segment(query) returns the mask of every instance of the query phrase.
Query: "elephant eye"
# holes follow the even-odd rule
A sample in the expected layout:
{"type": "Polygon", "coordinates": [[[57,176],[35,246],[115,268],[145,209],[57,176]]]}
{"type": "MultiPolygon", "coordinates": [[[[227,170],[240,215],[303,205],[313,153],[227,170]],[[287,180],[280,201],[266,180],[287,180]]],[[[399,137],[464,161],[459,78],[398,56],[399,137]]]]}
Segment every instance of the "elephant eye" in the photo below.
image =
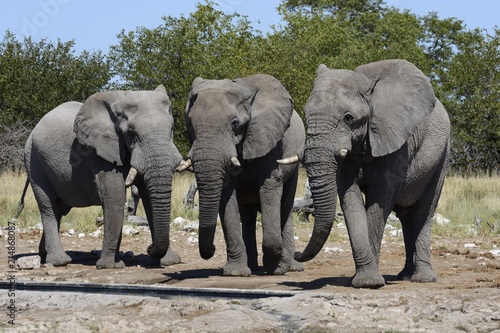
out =
{"type": "Polygon", "coordinates": [[[346,112],[343,119],[344,119],[344,122],[349,125],[350,124],[354,121],[354,117],[353,116],[350,112],[346,112]]]}
{"type": "Polygon", "coordinates": [[[240,123],[238,119],[237,120],[236,118],[231,121],[231,126],[233,130],[235,130],[239,127],[240,123]]]}

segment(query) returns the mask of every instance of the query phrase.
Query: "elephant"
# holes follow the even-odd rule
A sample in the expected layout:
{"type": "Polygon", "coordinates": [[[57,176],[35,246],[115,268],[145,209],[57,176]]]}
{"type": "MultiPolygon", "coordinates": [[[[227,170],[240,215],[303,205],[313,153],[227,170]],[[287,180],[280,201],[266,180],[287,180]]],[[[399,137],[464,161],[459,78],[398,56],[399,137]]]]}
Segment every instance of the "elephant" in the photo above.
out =
{"type": "Polygon", "coordinates": [[[267,274],[281,275],[290,270],[303,270],[303,264],[294,261],[293,256],[295,251],[292,210],[298,177],[298,165],[278,165],[277,160],[293,153],[303,145],[305,134],[303,122],[293,107],[293,100],[282,84],[274,77],[264,74],[256,74],[237,79],[210,80],[199,77],[194,79],[186,108],[186,120],[188,132],[192,146],[184,167],[193,166],[199,197],[199,250],[202,258],[209,259],[216,253],[213,242],[219,213],[226,244],[227,261],[223,268],[222,275],[247,276],[259,269],[256,236],[256,214],[261,211],[263,234],[262,238],[263,268],[267,274]]]}
{"type": "Polygon", "coordinates": [[[379,271],[379,255],[386,221],[391,211],[395,212],[401,221],[406,254],[405,266],[396,278],[416,282],[434,282],[438,280],[430,261],[430,239],[432,219],[440,196],[444,180],[450,143],[450,122],[446,110],[436,97],[429,79],[414,64],[402,59],[389,59],[362,65],[353,70],[331,69],[322,64],[318,68],[312,91],[304,109],[306,121],[306,139],[303,150],[296,156],[306,167],[315,210],[315,219],[311,239],[302,253],[296,253],[295,257],[300,263],[314,258],[324,245],[331,230],[335,214],[337,193],[343,212],[355,263],[355,274],[350,283],[357,288],[378,288],[385,285],[385,280],[379,271]]]}
{"type": "Polygon", "coordinates": [[[121,268],[125,266],[119,255],[124,214],[124,205],[126,198],[126,186],[135,185],[143,202],[151,231],[152,243],[147,249],[148,256],[165,264],[180,262],[180,258],[169,246],[171,188],[173,172],[183,159],[173,142],[173,120],[170,101],[165,88],[161,85],[153,91],[111,91],[95,93],[83,103],[72,101],[61,104],[44,116],[33,129],[25,145],[25,165],[30,183],[42,218],[43,232],[39,247],[39,252],[43,262],[57,266],[66,266],[72,259],[64,252],[59,235],[60,221],[73,207],[85,207],[102,204],[104,221],[104,234],[101,255],[96,264],[96,268],[121,268]]]}

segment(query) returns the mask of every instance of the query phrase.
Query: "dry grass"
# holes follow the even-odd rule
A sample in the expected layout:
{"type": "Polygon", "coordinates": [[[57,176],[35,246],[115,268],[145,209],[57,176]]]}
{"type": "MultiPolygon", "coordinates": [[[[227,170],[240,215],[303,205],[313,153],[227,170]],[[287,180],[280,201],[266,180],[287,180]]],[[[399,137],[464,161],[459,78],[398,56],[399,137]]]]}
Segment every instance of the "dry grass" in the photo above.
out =
{"type": "MultiPolygon", "coordinates": [[[[485,236],[500,233],[500,176],[492,177],[481,176],[471,177],[448,176],[446,180],[437,212],[452,221],[446,225],[434,225],[433,232],[445,236],[465,236],[474,233],[485,236]]],[[[2,188],[0,195],[0,225],[5,227],[10,219],[15,216],[18,204],[26,178],[26,174],[6,172],[0,175],[0,181],[2,188]]],[[[183,202],[185,193],[194,178],[192,172],[174,175],[172,194],[172,218],[179,216],[192,220],[197,219],[197,212],[184,206],[183,202]]],[[[95,230],[95,218],[103,215],[100,207],[83,208],[73,209],[62,221],[62,229],[73,229],[84,232],[95,230]]],[[[22,228],[33,226],[41,221],[37,206],[31,188],[28,188],[24,209],[18,220],[18,226],[22,228]]],[[[301,167],[296,197],[303,197],[306,179],[305,170],[301,167]]],[[[144,215],[141,205],[138,211],[138,215],[144,215]]]]}

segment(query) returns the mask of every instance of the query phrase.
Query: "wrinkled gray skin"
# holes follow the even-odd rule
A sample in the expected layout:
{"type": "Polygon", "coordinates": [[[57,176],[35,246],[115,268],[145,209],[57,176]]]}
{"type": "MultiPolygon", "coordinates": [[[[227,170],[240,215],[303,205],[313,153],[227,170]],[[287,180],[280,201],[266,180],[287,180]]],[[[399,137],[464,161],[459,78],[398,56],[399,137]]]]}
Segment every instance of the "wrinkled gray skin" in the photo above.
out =
{"type": "Polygon", "coordinates": [[[164,87],[160,86],[154,91],[114,91],[97,93],[88,98],[84,104],[77,102],[66,102],[46,114],[34,128],[25,145],[25,164],[30,182],[40,211],[44,228],[39,250],[43,260],[55,266],[67,265],[72,259],[64,252],[59,236],[60,219],[74,207],[84,207],[102,204],[104,217],[104,236],[101,256],[96,264],[97,268],[123,268],[124,264],[119,257],[126,193],[125,179],[132,165],[138,172],[134,182],[138,189],[146,211],[152,234],[152,243],[147,250],[149,256],[166,264],[178,261],[178,257],[169,247],[169,229],[172,173],[182,159],[173,141],[171,105],[164,87]]]}
{"type": "Polygon", "coordinates": [[[356,267],[356,272],[351,286],[373,288],[384,286],[385,282],[378,268],[381,241],[387,217],[393,209],[402,223],[406,253],[406,263],[398,278],[418,282],[435,282],[437,277],[430,264],[430,244],[431,222],[441,191],[445,174],[445,163],[449,147],[450,125],[447,113],[442,105],[436,98],[429,80],[412,64],[403,60],[386,60],[360,66],[353,71],[345,70],[332,70],[320,64],[311,95],[305,106],[307,129],[304,160],[307,169],[315,210],[315,222],[311,239],[303,253],[295,254],[298,261],[310,260],[320,251],[330,232],[335,214],[337,192],[344,214],[356,267]],[[343,158],[342,150],[348,153],[343,158]]]}
{"type": "Polygon", "coordinates": [[[234,80],[206,80],[199,78],[194,80],[186,112],[188,129],[192,144],[190,155],[195,173],[199,192],[199,247],[201,258],[210,259],[216,250],[213,242],[218,213],[221,219],[227,250],[227,262],[223,269],[223,275],[246,276],[258,268],[256,237],[255,232],[257,211],[262,213],[263,240],[262,245],[264,270],[269,274],[283,274],[289,270],[303,270],[303,265],[293,260],[295,250],[292,218],[291,214],[298,176],[297,165],[279,166],[277,160],[298,150],[303,144],[305,133],[302,121],[293,108],[292,98],[278,80],[268,75],[258,74],[234,80]],[[231,158],[237,156],[241,167],[233,166],[231,158]]]}

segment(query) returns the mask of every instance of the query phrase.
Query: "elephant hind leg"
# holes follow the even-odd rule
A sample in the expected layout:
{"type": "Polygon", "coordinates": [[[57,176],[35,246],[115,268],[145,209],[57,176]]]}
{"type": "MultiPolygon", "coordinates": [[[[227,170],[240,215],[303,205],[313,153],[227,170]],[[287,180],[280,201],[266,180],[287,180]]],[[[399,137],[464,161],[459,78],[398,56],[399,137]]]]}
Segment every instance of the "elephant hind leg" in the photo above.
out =
{"type": "Polygon", "coordinates": [[[401,208],[398,216],[402,222],[406,254],[406,261],[405,266],[402,271],[398,274],[398,279],[403,280],[410,280],[413,282],[436,282],[437,278],[436,274],[432,268],[430,260],[430,241],[432,221],[438,203],[445,177],[444,162],[444,157],[443,161],[429,182],[422,196],[412,207],[406,208],[401,208]]]}
{"type": "Polygon", "coordinates": [[[62,215],[53,192],[48,185],[44,186],[39,186],[32,183],[33,191],[38,204],[43,226],[43,231],[39,247],[39,254],[42,260],[42,262],[56,266],[65,266],[71,262],[71,257],[66,254],[63,248],[59,235],[60,223],[62,215]]]}

